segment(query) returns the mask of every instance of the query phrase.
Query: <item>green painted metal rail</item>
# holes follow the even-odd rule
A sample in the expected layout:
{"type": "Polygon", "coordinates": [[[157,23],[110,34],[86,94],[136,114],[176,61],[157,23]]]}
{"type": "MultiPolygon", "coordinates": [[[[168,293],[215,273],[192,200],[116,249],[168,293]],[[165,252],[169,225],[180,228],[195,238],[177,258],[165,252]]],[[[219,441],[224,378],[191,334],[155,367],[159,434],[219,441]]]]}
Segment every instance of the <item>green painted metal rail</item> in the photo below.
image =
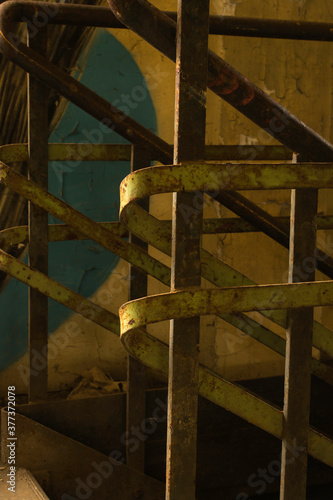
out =
{"type": "MultiPolygon", "coordinates": [[[[285,324],[285,313],[274,308],[288,308],[309,305],[333,304],[333,282],[252,286],[245,286],[253,283],[247,278],[220,262],[221,268],[212,282],[219,284],[219,278],[238,286],[232,288],[205,290],[191,290],[140,299],[126,304],[121,308],[122,326],[122,340],[128,351],[146,365],[164,373],[168,373],[168,346],[136,327],[146,323],[180,315],[218,313],[227,321],[235,311],[268,309],[278,323],[285,324]],[[152,304],[158,304],[158,314],[152,304]],[[140,307],[148,310],[143,315],[140,307]],[[199,309],[193,308],[197,301],[199,309]],[[163,315],[163,304],[167,310],[163,315]],[[258,304],[253,306],[253,299],[258,304]],[[179,303],[176,298],[182,299],[179,303]]],[[[122,223],[96,223],[14,171],[10,166],[2,164],[0,170],[0,181],[61,219],[68,224],[49,226],[49,241],[89,237],[121,256],[147,273],[153,271],[159,280],[169,283],[170,270],[139,249],[120,239],[125,233],[124,222],[138,210],[142,217],[142,209],[132,202],[139,199],[133,184],[146,170],[129,175],[122,183],[122,223]]],[[[267,402],[215,373],[206,367],[201,366],[199,376],[200,394],[277,437],[282,438],[282,412],[267,402]]],[[[121,334],[118,317],[2,251],[0,255],[0,266],[3,271],[36,289],[117,335],[121,334]]],[[[309,454],[333,467],[333,441],[310,428],[309,454]]],[[[29,236],[25,226],[1,231],[0,242],[1,246],[5,243],[16,244],[27,242],[29,236]]],[[[165,253],[169,252],[166,243],[170,229],[168,225],[155,219],[158,234],[155,238],[155,246],[163,245],[165,253]]],[[[160,186],[165,180],[161,174],[164,169],[168,181],[170,171],[183,167],[172,166],[168,167],[152,167],[160,176],[160,186]]],[[[202,250],[203,270],[209,269],[213,257],[202,250]]],[[[272,341],[283,356],[284,340],[276,336],[272,341]]],[[[320,174],[320,180],[303,179],[304,184],[324,182],[320,174]]],[[[313,369],[320,372],[322,364],[313,359],[313,369]]],[[[314,165],[303,165],[303,175],[312,170],[314,165]]],[[[274,172],[281,170],[288,171],[285,165],[275,165],[274,172]]],[[[140,235],[143,227],[147,227],[145,219],[141,219],[141,224],[137,231],[140,235]]],[[[275,335],[262,327],[263,339],[266,332],[275,335]]],[[[325,188],[330,180],[327,172],[325,188]]],[[[323,338],[330,338],[326,329],[323,338]]],[[[248,320],[247,326],[254,321],[245,316],[248,320]]],[[[179,182],[177,189],[185,189],[179,182]]],[[[273,182],[281,186],[282,180],[273,182]]],[[[328,165],[322,165],[323,170],[328,169],[328,165]]],[[[213,182],[209,188],[217,188],[213,182]]],[[[324,327],[319,325],[318,331],[324,327]]]]}

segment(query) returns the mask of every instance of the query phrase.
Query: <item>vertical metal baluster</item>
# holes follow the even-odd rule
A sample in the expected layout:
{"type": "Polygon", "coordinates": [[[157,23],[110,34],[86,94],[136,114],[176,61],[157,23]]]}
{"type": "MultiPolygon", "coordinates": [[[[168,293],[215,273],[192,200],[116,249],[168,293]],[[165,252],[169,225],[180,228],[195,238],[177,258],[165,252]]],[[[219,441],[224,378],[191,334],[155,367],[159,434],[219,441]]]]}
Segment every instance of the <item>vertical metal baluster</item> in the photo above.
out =
{"type": "MultiPolygon", "coordinates": [[[[282,451],[282,462],[280,496],[282,500],[306,500],[307,461],[309,416],[310,412],[311,368],[313,324],[313,308],[291,309],[288,314],[285,373],[284,420],[282,451]]],[[[292,191],[291,199],[290,245],[289,256],[289,282],[314,281],[315,276],[316,221],[317,213],[318,189],[297,189],[292,191]]]]}
{"type": "MultiPolygon", "coordinates": [[[[29,169],[28,174],[30,179],[42,187],[48,189],[48,90],[42,83],[31,75],[28,75],[28,125],[29,169]]],[[[48,327],[48,298],[39,292],[30,288],[29,293],[29,359],[30,367],[29,402],[43,400],[47,398],[48,364],[47,359],[48,327]]],[[[29,220],[29,265],[48,275],[48,213],[29,202],[28,216],[29,220]]],[[[43,55],[47,55],[47,29],[46,27],[28,37],[28,43],[31,48],[43,55]]]]}
{"type": "MultiPolygon", "coordinates": [[[[200,325],[200,317],[191,319],[171,321],[170,338],[167,450],[166,500],[191,500],[195,497],[197,431],[198,377],[198,364],[200,325]]],[[[178,0],[178,9],[176,79],[176,102],[174,162],[179,163],[188,160],[205,159],[205,132],[209,9],[209,0],[178,0]]],[[[178,289],[201,285],[200,255],[202,224],[202,194],[182,193],[174,195],[173,206],[172,255],[172,289],[178,289]]]]}
{"type": "MultiPolygon", "coordinates": [[[[146,371],[145,366],[134,358],[130,356],[128,357],[127,372],[128,387],[127,394],[127,436],[133,435],[133,429],[139,428],[140,436],[142,433],[141,425],[145,418],[145,377],[146,371]]],[[[131,265],[129,275],[130,280],[129,291],[129,300],[133,300],[147,295],[147,275],[141,272],[131,265]]],[[[138,448],[133,450],[133,445],[130,440],[127,443],[126,449],[127,465],[144,473],[145,445],[145,437],[138,442],[138,448]]],[[[139,146],[133,145],[131,159],[131,170],[132,172],[150,165],[150,156],[149,152],[139,146]]],[[[130,242],[146,250],[148,249],[148,245],[134,235],[130,233],[130,242]]],[[[141,200],[138,204],[147,211],[149,211],[149,199],[141,200]]]]}

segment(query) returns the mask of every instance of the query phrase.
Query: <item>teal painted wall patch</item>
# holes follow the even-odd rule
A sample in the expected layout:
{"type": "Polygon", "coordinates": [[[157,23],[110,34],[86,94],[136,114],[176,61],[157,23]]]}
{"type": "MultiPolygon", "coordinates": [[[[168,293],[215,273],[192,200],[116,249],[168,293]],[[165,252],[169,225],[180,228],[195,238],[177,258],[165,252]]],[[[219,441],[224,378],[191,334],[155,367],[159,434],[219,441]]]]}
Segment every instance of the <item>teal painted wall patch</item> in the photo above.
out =
{"type": "MultiPolygon", "coordinates": [[[[99,29],[77,63],[78,70],[75,76],[84,84],[155,133],[157,128],[154,107],[140,70],[131,55],[123,45],[106,30],[99,29]]],[[[78,158],[76,162],[49,162],[49,191],[96,221],[118,221],[119,201],[119,183],[128,174],[130,166],[127,162],[87,162],[78,158]]],[[[49,243],[49,276],[86,297],[91,296],[105,281],[117,264],[118,258],[92,241],[71,241],[49,243]]],[[[22,356],[28,350],[28,287],[12,278],[0,296],[1,331],[0,336],[0,370],[5,369],[22,356]]],[[[127,143],[122,138],[74,105],[69,103],[63,116],[56,128],[51,134],[49,142],[58,143],[85,143],[81,151],[83,159],[91,143],[127,143]]],[[[71,311],[50,299],[49,304],[49,335],[71,315],[71,311]]],[[[49,224],[61,222],[50,215],[49,224]]]]}

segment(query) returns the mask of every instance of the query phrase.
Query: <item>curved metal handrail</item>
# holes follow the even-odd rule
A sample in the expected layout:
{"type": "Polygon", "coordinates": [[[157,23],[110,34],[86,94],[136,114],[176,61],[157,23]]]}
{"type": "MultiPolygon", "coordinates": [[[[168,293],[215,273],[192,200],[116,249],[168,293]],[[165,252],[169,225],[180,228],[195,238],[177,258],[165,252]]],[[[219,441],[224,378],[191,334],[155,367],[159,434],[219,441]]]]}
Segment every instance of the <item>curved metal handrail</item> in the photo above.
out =
{"type": "MultiPolygon", "coordinates": [[[[121,340],[130,354],[149,366],[167,373],[168,369],[168,348],[161,344],[140,328],[154,322],[201,315],[230,313],[254,310],[271,310],[304,306],[333,304],[333,281],[325,282],[248,286],[214,289],[204,289],[196,288],[146,297],[128,302],[120,307],[121,340]]],[[[147,241],[146,221],[132,227],[133,215],[142,218],[144,212],[135,202],[146,196],[165,192],[200,191],[207,189],[207,182],[210,189],[216,189],[219,184],[219,177],[212,175],[208,181],[205,168],[214,173],[214,165],[201,163],[201,177],[197,173],[197,163],[159,167],[150,167],[132,173],[123,180],[120,190],[121,196],[120,220],[131,230],[136,226],[136,234],[147,241]]],[[[200,365],[199,374],[199,393],[214,402],[281,439],[283,430],[280,410],[266,403],[260,398],[239,392],[239,387],[200,365]]],[[[322,435],[313,429],[309,429],[309,453],[329,465],[333,466],[333,440],[322,435]]],[[[164,227],[155,219],[152,230],[162,250],[168,253],[168,245],[165,233],[169,228],[164,227]]],[[[258,170],[258,165],[248,165],[248,189],[265,187],[265,175],[253,176],[253,171],[258,170]]],[[[275,181],[279,187],[283,187],[284,177],[293,174],[291,165],[278,165],[275,174],[281,167],[282,177],[275,175],[275,181]]],[[[303,170],[303,178],[297,182],[303,187],[313,180],[309,174],[313,171],[313,166],[307,164],[303,170]]],[[[323,169],[325,181],[333,186],[333,176],[330,171],[331,165],[326,165],[323,169]]],[[[242,185],[243,179],[239,179],[238,184],[235,177],[235,187],[242,185]]],[[[229,165],[224,165],[224,172],[233,167],[229,165]]],[[[321,175],[317,185],[322,186],[321,175]]],[[[264,175],[266,165],[261,170],[264,175]]]]}

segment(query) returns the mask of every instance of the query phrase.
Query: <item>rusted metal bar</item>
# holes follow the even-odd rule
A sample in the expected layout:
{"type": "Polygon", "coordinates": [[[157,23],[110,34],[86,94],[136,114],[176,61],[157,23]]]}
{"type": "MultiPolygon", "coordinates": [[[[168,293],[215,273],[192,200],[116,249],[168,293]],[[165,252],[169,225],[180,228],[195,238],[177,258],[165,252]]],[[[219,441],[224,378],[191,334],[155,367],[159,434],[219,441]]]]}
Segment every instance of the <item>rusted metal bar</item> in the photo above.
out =
{"type": "Polygon", "coordinates": [[[237,189],[244,190],[309,188],[326,188],[333,187],[333,175],[332,171],[333,163],[328,163],[276,164],[255,163],[251,164],[229,163],[207,163],[200,161],[192,161],[177,165],[161,166],[144,169],[129,175],[123,180],[120,187],[121,193],[121,209],[130,202],[151,195],[173,192],[192,191],[214,191],[214,195],[218,189],[229,190],[237,189]]]}
{"type": "MultiPolygon", "coordinates": [[[[324,41],[333,41],[332,23],[327,23],[283,20],[211,15],[209,25],[209,34],[217,35],[286,39],[324,41]]],[[[47,19],[48,24],[56,24],[75,25],[127,29],[108,8],[100,6],[35,2],[21,2],[16,2],[18,15],[23,23],[27,19],[33,23],[47,19]]],[[[177,18],[177,12],[169,11],[163,13],[176,22],[177,18]]]]}
{"type": "Polygon", "coordinates": [[[96,323],[119,336],[119,318],[114,314],[59,283],[39,271],[28,266],[19,260],[0,250],[0,261],[1,269],[8,274],[45,295],[62,304],[81,315],[87,319],[96,323]]]}
{"type": "Polygon", "coordinates": [[[0,163],[0,183],[4,183],[8,187],[50,213],[69,225],[79,233],[84,234],[97,243],[131,263],[141,270],[155,277],[164,283],[170,285],[170,269],[166,266],[146,253],[141,248],[131,245],[115,235],[110,239],[110,232],[101,224],[97,223],[42,188],[28,180],[9,166],[0,163]]]}
{"type": "MultiPolygon", "coordinates": [[[[163,163],[172,162],[172,148],[166,143],[78,82],[71,78],[39,55],[22,46],[15,36],[14,21],[21,21],[23,3],[6,2],[0,6],[0,51],[28,72],[32,72],[47,85],[53,88],[106,125],[115,130],[133,143],[141,143],[155,155],[163,163]]],[[[213,90],[250,118],[262,116],[260,123],[268,132],[293,150],[298,151],[298,137],[303,138],[302,145],[307,144],[311,150],[315,150],[328,160],[332,158],[332,146],[288,112],[213,53],[211,53],[211,76],[214,81],[213,90]],[[243,93],[251,95],[251,99],[242,98],[243,93]],[[255,105],[249,102],[254,99],[255,105]],[[285,128],[289,128],[287,132],[283,132],[285,128]]],[[[216,194],[216,199],[249,222],[255,225],[278,242],[287,247],[289,240],[286,228],[275,223],[272,217],[244,197],[236,193],[227,192],[216,194]]],[[[175,59],[175,43],[176,25],[169,17],[164,15],[143,0],[138,8],[137,2],[132,2],[129,16],[130,24],[134,22],[135,14],[140,19],[138,29],[140,34],[141,24],[148,20],[148,31],[156,24],[157,36],[153,35],[153,45],[160,49],[160,40],[164,40],[161,47],[171,59],[175,59]]],[[[333,278],[333,266],[326,255],[318,251],[318,269],[333,278]]],[[[118,16],[126,17],[122,9],[127,8],[128,4],[119,4],[118,0],[111,0],[118,16]]]]}
{"type": "MultiPolygon", "coordinates": [[[[195,498],[196,474],[198,384],[198,363],[200,331],[200,317],[182,320],[172,321],[170,327],[170,341],[168,407],[166,475],[166,500],[190,500],[195,498]]],[[[203,159],[205,155],[206,103],[208,38],[209,22],[209,0],[178,0],[177,56],[176,67],[175,142],[174,163],[195,159],[203,159]]],[[[193,193],[174,193],[173,203],[171,287],[175,290],[185,287],[200,286],[201,281],[200,257],[203,210],[195,210],[193,193]],[[182,212],[184,205],[193,211],[190,221],[184,219],[182,212]]]]}
{"type": "MultiPolygon", "coordinates": [[[[128,356],[127,373],[128,386],[127,393],[127,431],[130,436],[133,432],[131,429],[140,427],[145,418],[145,395],[146,373],[145,365],[129,354],[128,356]]],[[[148,279],[146,274],[141,272],[131,265],[129,267],[129,299],[134,300],[148,295],[147,287],[148,279]]],[[[137,449],[134,450],[130,440],[126,442],[126,461],[127,465],[144,473],[145,459],[145,440],[141,440],[138,444],[137,449]]],[[[132,148],[131,169],[132,172],[150,165],[150,157],[149,152],[133,144],[132,148]]],[[[138,246],[148,252],[148,244],[130,232],[130,242],[138,246]]],[[[149,198],[140,201],[140,205],[145,211],[149,212],[149,198]]]]}
{"type": "MultiPolygon", "coordinates": [[[[208,81],[209,88],[227,102],[283,144],[294,152],[307,154],[307,158],[319,161],[331,161],[333,157],[333,147],[325,140],[272,99],[254,84],[250,82],[232,67],[214,53],[209,50],[208,81]]],[[[175,43],[176,23],[167,16],[145,0],[133,0],[130,4],[117,0],[108,0],[111,8],[120,21],[125,24],[169,58],[175,61],[175,43]]],[[[216,194],[215,199],[231,210],[259,228],[265,233],[287,248],[289,244],[288,230],[279,224],[266,212],[262,210],[239,193],[231,192],[223,192],[216,194]]],[[[330,258],[321,251],[317,251],[318,269],[333,278],[333,264],[330,258]]]]}
{"type": "MultiPolygon", "coordinates": [[[[289,248],[288,231],[288,226],[277,232],[278,226],[275,219],[232,189],[273,189],[301,187],[329,187],[333,181],[331,164],[278,164],[279,175],[277,175],[277,165],[267,164],[208,164],[192,162],[185,167],[181,166],[161,167],[147,171],[139,172],[132,175],[137,176],[135,183],[131,183],[129,190],[124,189],[123,204],[128,203],[128,198],[132,199],[134,192],[138,198],[153,194],[177,191],[182,182],[184,191],[196,191],[204,190],[208,192],[213,192],[212,196],[216,199],[223,197],[225,205],[234,211],[234,202],[238,200],[238,207],[235,211],[255,225],[260,227],[267,234],[266,226],[272,230],[270,235],[284,246],[289,248]],[[254,210],[247,210],[250,205],[254,205],[254,210]],[[230,200],[231,206],[226,203],[226,199],[230,200]]],[[[331,257],[319,249],[316,249],[316,263],[317,269],[333,278],[333,261],[331,257]]]]}
{"type": "MultiPolygon", "coordinates": [[[[228,16],[210,15],[209,34],[221,35],[268,38],[323,41],[333,41],[332,23],[326,23],[269,19],[251,18],[228,16]]],[[[60,24],[115,28],[120,29],[127,29],[108,8],[100,6],[34,2],[15,2],[23,22],[27,19],[32,22],[43,19],[47,16],[49,24],[60,24]]],[[[165,15],[177,22],[177,12],[169,11],[163,11],[165,15]]]]}
{"type": "MultiPolygon", "coordinates": [[[[29,74],[28,81],[28,150],[29,156],[28,171],[29,179],[45,189],[48,189],[48,89],[41,82],[29,74]]],[[[29,339],[29,366],[38,355],[47,361],[34,377],[30,376],[28,390],[29,401],[33,402],[47,399],[48,368],[47,359],[48,329],[48,298],[35,289],[29,288],[29,321],[28,325],[29,339]]],[[[48,275],[48,213],[30,201],[28,206],[29,242],[29,265],[36,269],[48,275]]],[[[45,27],[36,34],[32,34],[28,28],[28,42],[30,47],[45,56],[47,55],[47,28],[45,27]]]]}
{"type": "MultiPolygon", "coordinates": [[[[208,63],[208,87],[215,93],[276,139],[294,152],[307,154],[309,160],[322,161],[328,161],[333,160],[333,146],[308,127],[241,74],[213,52],[209,50],[208,63]]],[[[124,2],[120,0],[108,0],[110,6],[117,18],[169,58],[174,61],[176,56],[176,23],[146,0],[134,0],[130,2],[124,2]]]]}
{"type": "MultiPolygon", "coordinates": [[[[49,161],[108,161],[131,161],[131,144],[89,144],[90,151],[82,153],[83,148],[87,149],[87,144],[73,143],[50,143],[48,149],[48,157],[49,161]]],[[[244,146],[206,145],[205,150],[205,160],[210,161],[239,161],[243,160],[270,161],[287,161],[292,159],[292,153],[289,149],[282,146],[244,146]]],[[[0,146],[0,161],[7,163],[17,161],[24,161],[28,160],[28,148],[26,144],[9,144],[0,146]]],[[[158,157],[150,159],[158,161],[158,157]]]]}
{"type": "Polygon", "coordinates": [[[131,144],[99,144],[87,143],[83,144],[77,143],[69,143],[63,144],[49,144],[49,161],[65,161],[69,162],[69,167],[71,161],[77,162],[90,161],[130,161],[131,157],[131,144]]]}
{"type": "MultiPolygon", "coordinates": [[[[259,232],[260,231],[256,226],[252,225],[241,218],[236,217],[230,218],[225,217],[221,218],[203,219],[203,234],[237,233],[259,232]]],[[[333,229],[333,216],[326,215],[328,216],[317,216],[317,230],[322,230],[333,229]]],[[[274,217],[275,220],[289,228],[290,217],[274,217]]],[[[171,220],[163,220],[164,223],[171,227],[171,220]]]]}
{"type": "MultiPolygon", "coordinates": [[[[241,233],[258,232],[258,229],[240,218],[219,218],[215,219],[203,219],[203,234],[236,233],[241,233]]],[[[89,239],[91,238],[80,233],[67,226],[62,224],[60,225],[53,225],[49,226],[49,241],[61,241],[83,239],[89,239]]],[[[28,243],[28,238],[20,238],[18,231],[25,231],[26,226],[19,226],[14,228],[9,228],[0,232],[0,247],[4,246],[5,240],[10,244],[28,243]],[[17,236],[17,243],[10,242],[16,232],[17,236]]],[[[127,228],[118,222],[105,222],[100,224],[119,237],[128,237],[128,232],[127,228]]],[[[333,216],[318,216],[317,221],[317,230],[324,230],[333,229],[333,216]]],[[[278,219],[284,224],[289,225],[289,217],[279,217],[278,219]]],[[[172,220],[163,220],[163,224],[165,224],[171,229],[172,220]]],[[[155,245],[152,240],[151,244],[155,245]]]]}
{"type": "MultiPolygon", "coordinates": [[[[284,418],[281,464],[281,475],[280,496],[281,500],[305,500],[306,496],[308,442],[308,433],[310,409],[311,375],[311,369],[313,326],[313,307],[296,309],[288,311],[288,324],[286,340],[285,375],[284,418]],[[297,447],[297,455],[294,454],[297,447]]],[[[316,222],[318,199],[318,190],[314,189],[299,190],[295,189],[291,193],[290,248],[289,255],[289,282],[314,281],[315,276],[316,222]]]]}
{"type": "MultiPolygon", "coordinates": [[[[191,170],[192,166],[188,164],[186,166],[153,168],[131,174],[124,179],[121,188],[121,206],[120,219],[128,228],[150,244],[167,255],[171,255],[170,229],[164,221],[159,221],[132,202],[141,197],[166,191],[182,190],[199,192],[210,180],[210,189],[216,189],[219,185],[219,178],[217,174],[222,172],[218,170],[214,171],[214,166],[210,164],[211,170],[205,171],[202,163],[202,181],[195,177],[197,170],[191,170]],[[175,170],[174,175],[170,175],[175,170]]],[[[255,285],[254,281],[243,275],[202,249],[201,254],[201,268],[202,276],[216,286],[230,286],[255,285]]],[[[332,332],[319,323],[314,322],[314,346],[333,357],[332,332]]],[[[265,174],[262,178],[256,166],[250,165],[247,178],[248,188],[253,187],[258,182],[271,182],[265,174]]],[[[286,313],[272,312],[261,314],[267,315],[270,319],[286,329],[286,313]]],[[[284,165],[273,167],[274,173],[273,177],[279,180],[281,188],[284,184],[283,176],[284,165]]],[[[327,168],[328,178],[322,173],[319,177],[323,186],[328,185],[329,179],[333,180],[329,168],[327,168]]],[[[244,185],[241,176],[235,176],[236,189],[244,185]]],[[[298,186],[303,187],[306,179],[302,178],[298,186]]],[[[304,164],[304,175],[310,166],[304,164]]],[[[224,169],[228,170],[228,165],[224,165],[224,169]]]]}
{"type": "Polygon", "coordinates": [[[288,148],[279,145],[271,146],[262,146],[226,145],[205,145],[205,160],[215,161],[220,160],[224,162],[229,161],[287,161],[292,159],[292,152],[288,148]]]}
{"type": "Polygon", "coordinates": [[[289,283],[274,285],[266,285],[231,287],[215,289],[190,289],[150,296],[146,298],[124,304],[120,309],[120,316],[123,330],[131,330],[151,323],[173,319],[189,318],[201,315],[255,311],[270,311],[282,309],[323,306],[333,304],[333,281],[316,281],[318,282],[289,283]]]}
{"type": "Polygon", "coordinates": [[[211,16],[210,25],[210,34],[215,34],[235,36],[254,37],[283,39],[306,40],[329,41],[333,41],[332,32],[333,23],[321,23],[315,22],[297,21],[270,19],[248,18],[233,16],[211,16]]]}
{"type": "Polygon", "coordinates": [[[148,149],[153,151],[163,162],[168,163],[172,158],[172,147],[164,141],[94,92],[74,79],[36,52],[25,46],[15,35],[15,22],[20,21],[21,10],[17,10],[16,3],[6,2],[0,5],[0,52],[28,72],[31,73],[49,87],[56,89],[59,93],[100,121],[102,125],[110,128],[131,142],[141,144],[148,149]]]}
{"type": "MultiPolygon", "coordinates": [[[[259,229],[240,218],[219,218],[217,219],[205,219],[203,223],[203,234],[233,233],[239,233],[258,232],[259,229]]],[[[317,216],[317,230],[322,230],[333,229],[333,216],[317,216]]],[[[280,223],[284,225],[289,228],[289,217],[281,217],[275,218],[280,223]]]]}
{"type": "MultiPolygon", "coordinates": [[[[48,242],[63,241],[76,240],[91,239],[91,237],[83,234],[76,230],[65,224],[52,224],[48,226],[48,242]]],[[[6,246],[24,244],[28,244],[28,226],[18,226],[6,229],[0,232],[0,248],[6,246]]],[[[97,224],[101,225],[109,231],[111,236],[122,237],[128,237],[128,230],[118,222],[98,222],[97,224]]]]}
{"type": "MultiPolygon", "coordinates": [[[[50,143],[48,146],[48,161],[66,161],[70,162],[89,161],[130,161],[131,157],[131,144],[99,144],[89,143],[89,151],[87,151],[87,143],[50,143]]],[[[8,145],[0,146],[0,161],[7,163],[18,161],[28,161],[28,148],[27,144],[10,144],[8,145]]]]}

